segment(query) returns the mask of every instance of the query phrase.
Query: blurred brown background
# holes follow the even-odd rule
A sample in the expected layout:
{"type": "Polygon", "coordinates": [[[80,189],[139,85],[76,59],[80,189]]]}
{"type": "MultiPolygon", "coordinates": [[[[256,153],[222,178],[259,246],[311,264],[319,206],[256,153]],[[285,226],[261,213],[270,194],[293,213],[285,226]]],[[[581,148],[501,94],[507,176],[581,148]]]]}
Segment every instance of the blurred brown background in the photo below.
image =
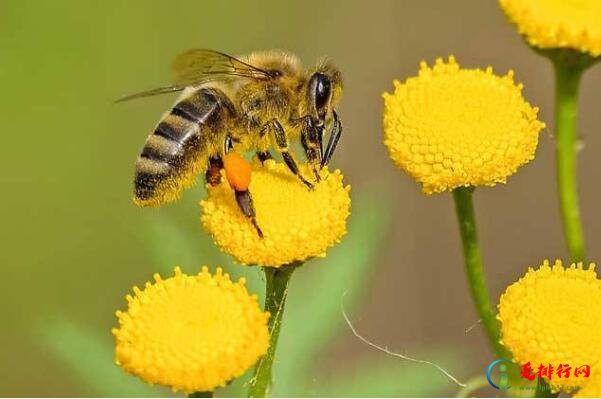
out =
{"type": "MultiPolygon", "coordinates": [[[[93,3],[70,0],[30,2],[6,0],[0,4],[0,78],[2,85],[3,164],[0,173],[2,185],[0,310],[1,314],[0,396],[97,395],[77,379],[71,365],[52,350],[46,329],[58,319],[78,324],[110,343],[109,329],[115,324],[114,310],[123,306],[123,296],[133,284],[142,284],[156,268],[143,233],[148,226],[159,226],[165,216],[194,240],[207,239],[198,224],[197,202],[202,190],[190,192],[178,204],[156,211],[137,210],[130,201],[133,163],[146,135],[172,100],[169,96],[115,106],[110,101],[124,94],[164,84],[169,78],[168,64],[174,55],[191,47],[206,47],[240,55],[257,49],[280,48],[295,52],[308,64],[326,54],[343,70],[346,88],[340,112],[346,130],[333,164],[344,171],[354,195],[369,194],[386,199],[392,210],[375,259],[365,276],[366,287],[353,315],[357,328],[368,338],[401,353],[436,361],[436,351],[451,348],[459,360],[449,370],[462,380],[484,374],[493,357],[479,328],[466,332],[477,320],[466,284],[451,195],[423,196],[416,184],[391,164],[381,140],[382,91],[392,90],[392,81],[416,74],[419,61],[454,54],[463,67],[492,66],[500,74],[514,68],[527,100],[538,107],[548,127],[541,134],[536,159],[511,177],[507,185],[477,190],[475,197],[480,237],[493,301],[530,266],[538,265],[544,258],[566,258],[554,182],[553,83],[550,64],[527,48],[494,1],[465,0],[449,1],[432,0],[259,2],[143,1],[93,3]]],[[[601,172],[595,154],[601,149],[600,66],[585,74],[581,97],[580,132],[584,145],[579,160],[582,207],[590,260],[600,259],[601,218],[595,207],[601,200],[601,172]]],[[[360,342],[344,327],[320,354],[313,378],[317,382],[342,369],[350,370],[367,356],[397,363],[360,342]]],[[[219,252],[206,243],[197,264],[215,264],[219,252]]],[[[453,395],[458,388],[430,369],[429,375],[443,385],[438,395],[453,395]]],[[[404,363],[400,367],[427,367],[404,363]]],[[[314,295],[310,290],[295,295],[314,295]]]]}

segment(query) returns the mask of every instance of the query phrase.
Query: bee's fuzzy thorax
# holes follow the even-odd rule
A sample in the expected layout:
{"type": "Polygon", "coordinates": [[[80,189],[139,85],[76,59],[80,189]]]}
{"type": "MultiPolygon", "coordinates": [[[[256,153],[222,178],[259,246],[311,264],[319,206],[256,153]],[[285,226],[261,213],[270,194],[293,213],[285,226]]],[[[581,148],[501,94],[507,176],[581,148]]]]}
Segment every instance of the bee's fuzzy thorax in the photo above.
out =
{"type": "Polygon", "coordinates": [[[284,75],[299,75],[302,71],[302,65],[299,58],[294,54],[281,50],[270,50],[266,51],[262,51],[254,52],[243,58],[242,60],[261,69],[269,71],[276,70],[280,72],[284,75]]]}

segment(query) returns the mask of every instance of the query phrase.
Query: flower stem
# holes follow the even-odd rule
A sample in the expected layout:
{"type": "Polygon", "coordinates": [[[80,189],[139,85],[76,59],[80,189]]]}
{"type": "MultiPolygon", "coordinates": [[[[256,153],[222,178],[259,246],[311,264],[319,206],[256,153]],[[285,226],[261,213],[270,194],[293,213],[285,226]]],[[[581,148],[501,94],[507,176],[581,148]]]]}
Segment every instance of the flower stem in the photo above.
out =
{"type": "Polygon", "coordinates": [[[188,395],[189,398],[213,398],[213,392],[211,391],[205,391],[203,392],[194,392],[188,395]]]}
{"type": "Polygon", "coordinates": [[[576,128],[577,120],[578,94],[581,77],[586,67],[578,63],[565,62],[565,59],[556,58],[553,63],[555,68],[555,124],[557,145],[556,150],[556,167],[561,213],[564,233],[571,262],[585,261],[585,246],[580,215],[577,185],[577,132],[576,128]]]}
{"type": "Polygon", "coordinates": [[[491,304],[485,279],[477,235],[475,216],[472,199],[473,187],[461,187],[453,190],[453,193],[462,241],[465,261],[465,268],[472,297],[486,334],[490,344],[499,358],[506,359],[511,361],[512,357],[510,353],[500,342],[500,327],[491,304]]]}
{"type": "Polygon", "coordinates": [[[465,386],[458,390],[459,391],[455,394],[455,398],[462,398],[475,397],[474,392],[481,389],[486,387],[490,387],[487,377],[479,375],[480,376],[473,377],[466,382],[465,386]]]}
{"type": "Polygon", "coordinates": [[[270,339],[268,351],[256,366],[253,378],[251,379],[248,393],[249,397],[266,397],[272,382],[272,368],[275,357],[276,350],[288,289],[289,280],[294,270],[302,264],[300,263],[295,263],[278,268],[270,267],[263,267],[266,278],[266,287],[265,310],[270,312],[269,327],[270,339]]]}

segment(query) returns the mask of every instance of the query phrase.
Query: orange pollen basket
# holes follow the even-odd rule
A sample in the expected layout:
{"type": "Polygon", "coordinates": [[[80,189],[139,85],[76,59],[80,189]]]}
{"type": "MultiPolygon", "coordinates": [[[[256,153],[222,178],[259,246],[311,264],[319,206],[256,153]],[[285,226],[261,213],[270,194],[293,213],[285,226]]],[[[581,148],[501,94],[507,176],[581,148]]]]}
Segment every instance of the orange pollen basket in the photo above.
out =
{"type": "Polygon", "coordinates": [[[249,162],[244,159],[241,155],[235,152],[231,152],[226,154],[223,160],[227,179],[232,188],[239,191],[246,191],[250,185],[251,175],[251,166],[249,162]]]}

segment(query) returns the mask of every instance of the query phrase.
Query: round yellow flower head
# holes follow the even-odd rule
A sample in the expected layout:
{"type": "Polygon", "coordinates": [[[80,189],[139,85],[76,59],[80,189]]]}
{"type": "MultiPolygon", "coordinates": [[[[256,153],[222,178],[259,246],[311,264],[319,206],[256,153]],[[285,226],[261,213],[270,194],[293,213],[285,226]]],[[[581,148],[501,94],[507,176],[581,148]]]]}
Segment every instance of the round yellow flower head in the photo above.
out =
{"type": "Polygon", "coordinates": [[[571,386],[578,386],[592,379],[596,370],[601,366],[601,330],[598,325],[601,318],[601,282],[595,272],[593,263],[586,271],[581,264],[564,268],[560,260],[551,266],[547,260],[536,270],[530,268],[524,277],[507,288],[500,299],[498,317],[501,323],[502,342],[513,354],[515,362],[521,365],[530,362],[535,373],[541,364],[554,366],[553,375],[550,382],[554,385],[571,386]],[[575,375],[576,367],[590,365],[590,378],[575,375]],[[558,378],[557,369],[561,363],[572,368],[569,374],[558,378]]]}
{"type": "MultiPolygon", "coordinates": [[[[201,202],[202,212],[201,220],[204,227],[212,236],[217,245],[225,252],[231,255],[241,264],[277,267],[297,261],[303,261],[316,256],[325,256],[326,249],[338,242],[346,232],[346,223],[350,207],[350,186],[344,186],[342,173],[338,170],[331,173],[324,168],[320,173],[321,181],[315,184],[314,190],[309,190],[288,169],[284,164],[269,160],[262,165],[256,160],[252,165],[252,177],[249,189],[254,203],[257,223],[263,232],[264,238],[259,237],[256,230],[238,208],[233,192],[225,178],[215,187],[208,186],[208,198],[201,202]]],[[[310,177],[312,173],[306,166],[300,166],[301,173],[310,177]]]]}
{"type": "Polygon", "coordinates": [[[570,48],[591,55],[595,57],[601,55],[601,2],[597,0],[500,0],[500,4],[510,20],[517,25],[518,30],[532,46],[545,49],[554,48],[570,48]]]}
{"type": "Polygon", "coordinates": [[[267,351],[269,338],[267,326],[269,313],[261,312],[256,295],[248,295],[244,278],[235,283],[219,267],[214,275],[209,274],[207,266],[198,275],[188,276],[176,267],[174,277],[162,279],[158,274],[154,274],[155,284],[148,282],[143,290],[133,287],[134,296],[127,295],[128,311],[116,311],[120,326],[112,330],[116,343],[116,363],[126,371],[139,377],[148,383],[164,385],[187,393],[212,391],[244,373],[267,351]]]}
{"type": "Polygon", "coordinates": [[[485,70],[460,68],[452,55],[447,64],[439,58],[433,68],[422,62],[418,76],[407,79],[405,83],[394,81],[395,93],[384,93],[384,142],[393,161],[398,166],[423,185],[423,192],[427,194],[437,193],[463,186],[492,185],[502,183],[522,165],[533,159],[538,142],[538,134],[545,125],[537,120],[538,108],[532,107],[521,97],[522,85],[514,84],[512,71],[502,77],[494,75],[491,66],[485,70]]]}

